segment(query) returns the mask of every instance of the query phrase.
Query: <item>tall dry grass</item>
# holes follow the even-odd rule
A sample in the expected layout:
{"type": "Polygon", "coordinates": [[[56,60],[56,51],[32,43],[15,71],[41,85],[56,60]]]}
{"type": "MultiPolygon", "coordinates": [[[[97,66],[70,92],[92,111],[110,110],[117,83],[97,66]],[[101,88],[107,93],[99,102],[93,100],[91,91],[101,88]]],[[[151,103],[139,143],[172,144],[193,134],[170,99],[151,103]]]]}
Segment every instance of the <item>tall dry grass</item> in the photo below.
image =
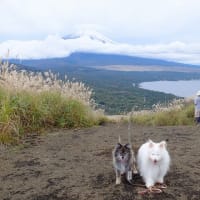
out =
{"type": "Polygon", "coordinates": [[[86,127],[101,123],[105,118],[103,112],[94,109],[95,103],[91,97],[93,91],[80,82],[70,82],[66,76],[64,81],[57,78],[58,76],[50,72],[41,73],[39,72],[34,73],[23,70],[17,70],[15,65],[11,65],[7,62],[0,62],[0,142],[3,143],[15,142],[19,140],[27,134],[35,131],[39,132],[45,129],[52,127],[72,128],[81,127],[86,127]]]}
{"type": "Polygon", "coordinates": [[[53,92],[52,91],[60,93],[63,97],[65,97],[69,99],[75,99],[80,101],[84,104],[87,105],[94,106],[94,102],[92,98],[91,99],[92,91],[90,88],[85,86],[84,83],[80,82],[72,82],[68,80],[66,75],[64,81],[60,79],[59,79],[57,74],[53,74],[51,71],[42,73],[40,72],[29,72],[25,70],[20,71],[16,69],[16,66],[5,61],[6,62],[0,62],[0,82],[1,86],[13,91],[28,91],[34,93],[39,93],[49,91],[53,92]]]}
{"type": "Polygon", "coordinates": [[[194,106],[192,101],[187,101],[184,99],[176,99],[166,105],[158,104],[154,105],[152,109],[152,110],[141,111],[137,112],[133,112],[132,121],[136,124],[142,125],[161,126],[185,125],[194,125],[194,106]]]}

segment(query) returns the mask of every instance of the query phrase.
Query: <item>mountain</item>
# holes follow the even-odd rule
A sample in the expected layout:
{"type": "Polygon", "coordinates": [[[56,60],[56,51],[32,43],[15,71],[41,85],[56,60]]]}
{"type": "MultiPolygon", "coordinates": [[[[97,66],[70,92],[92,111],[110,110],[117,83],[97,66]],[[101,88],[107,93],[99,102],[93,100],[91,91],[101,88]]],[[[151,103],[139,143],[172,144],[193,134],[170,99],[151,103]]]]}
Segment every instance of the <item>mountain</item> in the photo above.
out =
{"type": "Polygon", "coordinates": [[[24,60],[14,59],[10,60],[10,62],[26,67],[36,70],[46,70],[61,71],[78,70],[74,68],[90,68],[102,70],[110,66],[120,66],[122,71],[127,71],[122,69],[128,66],[130,71],[135,71],[134,67],[140,68],[146,70],[143,71],[166,71],[189,72],[200,72],[200,67],[193,65],[178,63],[159,59],[145,58],[133,56],[129,56],[112,54],[104,54],[90,53],[78,52],[76,53],[72,53],[70,56],[61,58],[34,59],[30,59],[24,60]],[[152,68],[148,70],[148,67],[152,68]]]}
{"type": "Polygon", "coordinates": [[[10,62],[17,64],[19,68],[36,71],[45,71],[50,70],[60,74],[61,79],[66,74],[70,80],[81,81],[94,90],[93,97],[99,107],[105,109],[105,112],[111,114],[120,114],[131,110],[135,105],[140,109],[151,109],[152,105],[158,103],[166,103],[175,98],[175,95],[151,91],[140,88],[140,82],[163,80],[187,80],[200,78],[200,67],[195,65],[176,62],[182,59],[187,53],[186,58],[193,57],[197,51],[188,52],[193,56],[188,55],[187,52],[187,45],[180,43],[172,43],[168,45],[146,46],[125,44],[117,43],[102,35],[96,32],[81,32],[74,34],[64,36],[66,37],[48,36],[45,40],[23,41],[8,41],[0,44],[0,56],[4,50],[9,48],[10,62]],[[123,69],[121,71],[106,69],[106,67],[114,67],[119,66],[123,69]],[[127,68],[131,69],[135,67],[142,70],[135,70],[126,71],[127,68]],[[147,69],[142,71],[145,67],[147,69]],[[186,71],[191,73],[185,73],[186,71]]]}
{"type": "Polygon", "coordinates": [[[100,42],[104,44],[109,43],[113,44],[114,42],[110,39],[99,33],[95,31],[80,31],[74,34],[70,34],[63,37],[64,40],[73,39],[75,39],[86,38],[91,40],[100,42]]]}
{"type": "Polygon", "coordinates": [[[11,40],[0,43],[0,55],[5,55],[9,54],[9,58],[16,59],[14,58],[21,59],[39,59],[56,58],[60,58],[69,56],[75,52],[85,52],[108,53],[117,53],[119,48],[117,44],[108,38],[97,32],[91,31],[83,31],[85,32],[80,32],[62,37],[55,35],[50,35],[43,40],[19,41],[11,40]]]}
{"type": "MultiPolygon", "coordinates": [[[[69,56],[75,53],[86,53],[101,54],[116,55],[138,57],[145,58],[149,58],[149,62],[152,59],[166,60],[171,62],[175,62],[191,64],[200,64],[199,52],[200,50],[200,44],[188,44],[181,42],[177,41],[164,44],[131,44],[116,42],[100,33],[95,31],[82,31],[71,34],[62,37],[55,35],[50,35],[42,40],[35,40],[25,41],[11,40],[0,43],[0,55],[5,58],[7,54],[10,59],[17,59],[21,60],[28,59],[39,59],[60,58],[64,58],[69,56]]],[[[109,59],[109,56],[105,58],[109,59]]]]}

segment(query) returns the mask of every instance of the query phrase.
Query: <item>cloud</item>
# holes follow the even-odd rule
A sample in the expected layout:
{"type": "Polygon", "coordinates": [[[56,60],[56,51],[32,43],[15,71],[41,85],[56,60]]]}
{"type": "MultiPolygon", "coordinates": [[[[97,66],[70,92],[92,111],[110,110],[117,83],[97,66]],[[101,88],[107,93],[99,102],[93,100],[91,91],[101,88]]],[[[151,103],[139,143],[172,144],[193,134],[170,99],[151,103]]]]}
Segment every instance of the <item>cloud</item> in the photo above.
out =
{"type": "Polygon", "coordinates": [[[43,40],[32,40],[26,41],[14,40],[10,40],[0,43],[0,55],[5,57],[9,49],[9,58],[34,59],[44,58],[61,57],[65,57],[69,55],[74,52],[87,52],[106,53],[110,53],[126,55],[147,57],[152,58],[156,58],[174,61],[193,64],[200,64],[200,43],[186,43],[177,41],[169,43],[162,43],[146,45],[134,45],[123,43],[116,42],[108,38],[96,31],[87,30],[83,31],[79,31],[73,35],[66,36],[65,39],[57,35],[50,35],[43,40]]]}
{"type": "Polygon", "coordinates": [[[200,14],[199,9],[200,5],[200,1],[194,0],[169,0],[165,1],[155,0],[87,0],[31,0],[1,0],[0,13],[0,27],[2,27],[0,31],[0,40],[18,39],[22,40],[29,39],[41,39],[53,34],[64,35],[68,34],[86,25],[93,26],[94,29],[102,32],[115,40],[135,44],[142,44],[177,41],[192,42],[200,42],[199,33],[200,35],[200,26],[196,25],[200,23],[200,14]]]}
{"type": "Polygon", "coordinates": [[[200,26],[197,25],[200,23],[200,1],[194,0],[168,0],[166,1],[154,0],[83,0],[14,0],[1,0],[0,13],[0,55],[5,56],[9,48],[11,57],[34,58],[61,57],[68,56],[71,52],[80,51],[100,52],[109,53],[116,53],[164,59],[187,63],[200,64],[200,26]],[[76,31],[79,33],[89,31],[87,29],[101,32],[119,43],[115,42],[103,43],[97,40],[92,40],[86,36],[80,38],[75,40],[66,40],[62,39],[63,36],[68,35],[76,31]]]}

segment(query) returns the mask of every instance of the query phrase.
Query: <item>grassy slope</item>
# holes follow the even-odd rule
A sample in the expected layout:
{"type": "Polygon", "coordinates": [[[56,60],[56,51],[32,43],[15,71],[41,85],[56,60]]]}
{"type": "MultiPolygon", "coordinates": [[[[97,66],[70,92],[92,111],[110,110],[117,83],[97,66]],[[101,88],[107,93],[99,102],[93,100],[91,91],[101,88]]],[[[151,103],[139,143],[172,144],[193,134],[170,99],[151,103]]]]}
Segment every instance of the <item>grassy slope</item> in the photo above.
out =
{"type": "MultiPolygon", "coordinates": [[[[45,129],[53,127],[64,128],[69,128],[86,127],[99,124],[106,120],[103,115],[98,115],[91,107],[90,102],[90,92],[84,85],[80,85],[75,82],[67,82],[67,85],[56,77],[50,74],[45,78],[40,73],[30,74],[14,70],[14,74],[11,69],[7,70],[8,64],[2,65],[1,63],[1,70],[0,79],[1,83],[0,94],[0,142],[5,143],[12,142],[16,142],[26,134],[35,131],[40,132],[45,129]],[[21,89],[25,84],[29,85],[26,89],[21,89]],[[77,97],[75,98],[69,96],[70,91],[72,96],[74,95],[77,97]],[[40,92],[36,91],[39,85],[40,92]],[[85,96],[81,101],[80,96],[85,96]],[[88,102],[84,103],[86,97],[88,102]],[[35,87],[34,91],[31,87],[35,87]],[[61,95],[64,91],[65,95],[61,95]]],[[[95,81],[93,84],[99,84],[101,89],[109,85],[109,90],[101,91],[108,93],[99,98],[107,97],[107,105],[110,102],[111,107],[116,108],[118,112],[127,111],[135,105],[148,106],[152,99],[159,100],[158,96],[157,96],[152,93],[130,85],[134,82],[137,86],[141,77],[139,75],[143,76],[145,75],[137,72],[133,82],[133,74],[121,73],[116,80],[116,76],[111,72],[100,71],[101,76],[95,71],[93,75],[89,80],[91,84],[95,81]],[[127,81],[129,82],[129,86],[127,88],[127,81]],[[118,99],[118,103],[112,103],[117,101],[118,99]],[[137,100],[135,95],[137,95],[137,100]]],[[[159,112],[148,112],[151,114],[139,115],[132,120],[136,123],[143,125],[182,125],[193,124],[193,114],[194,110],[193,105],[184,105],[182,110],[178,109],[159,112]]],[[[116,110],[114,111],[110,110],[110,112],[116,112],[116,110]]],[[[86,75],[85,70],[83,75],[86,75]]],[[[165,100],[168,100],[165,95],[165,100]]],[[[103,101],[101,103],[106,105],[103,101]]]]}
{"type": "Polygon", "coordinates": [[[178,109],[174,108],[170,108],[163,111],[152,112],[140,114],[135,116],[133,116],[132,121],[136,124],[143,125],[160,126],[164,126],[183,125],[194,125],[194,105],[191,103],[187,104],[185,104],[179,108],[178,109]]]}
{"type": "Polygon", "coordinates": [[[39,132],[52,127],[62,128],[66,128],[89,127],[100,123],[105,120],[103,113],[93,109],[93,101],[91,97],[91,90],[82,83],[80,82],[71,82],[66,79],[65,81],[59,80],[57,76],[51,73],[46,73],[42,74],[16,70],[14,66],[9,65],[7,62],[0,63],[0,136],[0,142],[3,143],[15,142],[28,133],[39,132]]]}
{"type": "Polygon", "coordinates": [[[95,116],[92,109],[79,101],[74,99],[67,99],[60,94],[55,92],[44,92],[36,94],[29,92],[18,92],[8,91],[2,88],[0,90],[0,103],[1,101],[0,110],[0,141],[3,143],[12,142],[17,140],[21,138],[24,134],[29,133],[35,131],[40,132],[43,130],[54,127],[61,128],[68,128],[87,127],[95,125],[100,123],[100,118],[96,117],[95,116]]]}

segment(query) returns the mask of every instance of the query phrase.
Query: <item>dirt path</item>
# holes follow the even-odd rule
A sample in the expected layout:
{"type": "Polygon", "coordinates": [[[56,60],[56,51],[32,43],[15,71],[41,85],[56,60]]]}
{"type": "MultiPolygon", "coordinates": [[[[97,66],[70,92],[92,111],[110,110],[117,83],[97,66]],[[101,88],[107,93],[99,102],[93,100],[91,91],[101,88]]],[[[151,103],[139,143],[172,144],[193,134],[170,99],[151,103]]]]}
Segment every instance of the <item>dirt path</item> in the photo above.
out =
{"type": "MultiPolygon", "coordinates": [[[[116,125],[110,124],[105,126],[79,130],[70,131],[68,130],[49,134],[44,136],[28,138],[23,148],[1,149],[0,156],[0,199],[3,200],[88,200],[120,200],[149,199],[170,200],[174,199],[179,200],[200,200],[200,127],[135,127],[132,131],[132,140],[135,146],[139,146],[149,138],[158,142],[164,139],[169,139],[168,147],[172,160],[171,170],[166,177],[166,183],[169,187],[161,194],[140,196],[137,193],[141,188],[131,186],[125,182],[118,186],[115,185],[115,175],[112,164],[111,152],[118,139],[119,133],[125,143],[127,140],[127,125],[121,124],[116,125]]],[[[142,183],[141,179],[137,177],[134,183],[142,183]]]]}

